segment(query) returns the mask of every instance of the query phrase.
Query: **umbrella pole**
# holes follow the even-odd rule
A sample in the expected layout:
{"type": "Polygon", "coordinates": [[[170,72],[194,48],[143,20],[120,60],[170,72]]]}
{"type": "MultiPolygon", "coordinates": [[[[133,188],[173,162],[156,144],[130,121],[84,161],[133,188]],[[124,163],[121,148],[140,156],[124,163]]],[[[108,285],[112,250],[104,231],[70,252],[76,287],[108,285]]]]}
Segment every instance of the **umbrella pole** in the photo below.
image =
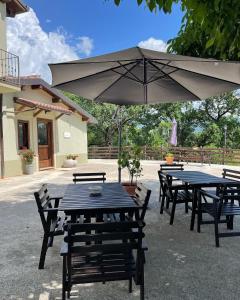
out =
{"type": "MultiPolygon", "coordinates": [[[[118,127],[118,160],[121,156],[122,150],[122,108],[123,107],[119,106],[119,110],[118,127]]],[[[121,168],[122,167],[118,166],[118,182],[121,183],[121,168]]]]}

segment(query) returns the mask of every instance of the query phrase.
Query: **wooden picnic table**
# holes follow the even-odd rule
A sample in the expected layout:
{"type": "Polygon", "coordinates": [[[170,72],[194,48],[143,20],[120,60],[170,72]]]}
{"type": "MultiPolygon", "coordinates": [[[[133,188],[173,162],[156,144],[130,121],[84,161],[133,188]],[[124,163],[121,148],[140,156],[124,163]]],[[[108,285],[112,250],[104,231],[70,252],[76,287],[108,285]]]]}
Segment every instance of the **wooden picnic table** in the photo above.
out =
{"type": "Polygon", "coordinates": [[[94,216],[105,213],[131,213],[133,214],[141,208],[129,195],[124,189],[120,183],[86,183],[82,184],[69,184],[58,208],[59,211],[64,211],[66,215],[70,215],[73,219],[77,215],[89,215],[94,216]],[[101,195],[95,196],[90,195],[90,188],[97,185],[102,187],[101,195]]]}
{"type": "Polygon", "coordinates": [[[200,232],[200,209],[198,201],[197,193],[198,189],[209,187],[231,186],[235,186],[240,184],[240,182],[235,180],[224,178],[198,171],[170,171],[165,173],[172,178],[175,178],[182,181],[186,186],[186,188],[190,188],[193,189],[193,195],[192,214],[191,219],[190,230],[194,230],[195,216],[197,212],[198,214],[198,232],[200,232]]]}

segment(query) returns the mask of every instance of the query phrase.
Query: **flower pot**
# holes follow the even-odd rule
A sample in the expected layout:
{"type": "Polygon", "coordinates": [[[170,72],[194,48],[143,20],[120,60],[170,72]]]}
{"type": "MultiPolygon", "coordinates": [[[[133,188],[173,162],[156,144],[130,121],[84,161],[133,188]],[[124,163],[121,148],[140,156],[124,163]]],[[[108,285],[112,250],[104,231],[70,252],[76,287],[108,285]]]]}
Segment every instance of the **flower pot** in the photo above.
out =
{"type": "Polygon", "coordinates": [[[77,166],[77,160],[70,159],[66,159],[63,163],[63,168],[73,168],[77,166]]]}
{"type": "Polygon", "coordinates": [[[135,190],[137,185],[135,183],[131,184],[130,182],[126,182],[122,183],[123,188],[127,191],[130,196],[134,196],[135,194],[135,190]]]}
{"type": "Polygon", "coordinates": [[[24,168],[24,174],[29,175],[30,175],[34,173],[34,165],[33,164],[29,164],[25,163],[24,168]]]}
{"type": "Polygon", "coordinates": [[[165,159],[167,164],[173,164],[174,158],[173,156],[166,156],[165,159]]]}

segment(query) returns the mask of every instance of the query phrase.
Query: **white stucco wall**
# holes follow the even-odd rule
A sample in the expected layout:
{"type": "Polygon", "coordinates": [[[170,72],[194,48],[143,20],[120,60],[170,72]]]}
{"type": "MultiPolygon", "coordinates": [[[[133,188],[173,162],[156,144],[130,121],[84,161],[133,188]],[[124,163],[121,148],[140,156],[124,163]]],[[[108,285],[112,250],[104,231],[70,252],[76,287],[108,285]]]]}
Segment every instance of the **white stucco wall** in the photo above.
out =
{"type": "Polygon", "coordinates": [[[58,137],[59,145],[58,153],[60,154],[73,153],[87,153],[87,127],[86,122],[80,122],[80,118],[82,118],[78,115],[74,114],[71,116],[64,116],[57,120],[58,137]],[[69,138],[63,137],[65,136],[63,135],[67,133],[71,134],[69,138]]]}
{"type": "MultiPolygon", "coordinates": [[[[35,117],[32,115],[37,111],[22,112],[18,114],[14,114],[14,106],[18,108],[21,106],[14,104],[13,97],[21,97],[26,99],[30,99],[50,104],[52,104],[52,97],[44,91],[39,89],[30,89],[17,93],[7,94],[3,96],[3,109],[4,113],[3,118],[4,142],[4,148],[6,171],[7,176],[18,175],[22,174],[22,163],[18,148],[18,133],[17,128],[18,120],[24,120],[29,122],[30,148],[34,151],[37,156],[38,152],[37,121],[38,118],[53,120],[53,133],[54,155],[54,167],[61,167],[64,160],[68,154],[79,154],[78,162],[84,162],[87,158],[87,124],[78,113],[74,113],[70,116],[65,115],[56,120],[56,118],[60,114],[57,112],[42,112],[35,117]]],[[[36,170],[38,170],[38,157],[36,157],[35,162],[36,170]]],[[[26,107],[25,109],[30,109],[26,107]]]]}

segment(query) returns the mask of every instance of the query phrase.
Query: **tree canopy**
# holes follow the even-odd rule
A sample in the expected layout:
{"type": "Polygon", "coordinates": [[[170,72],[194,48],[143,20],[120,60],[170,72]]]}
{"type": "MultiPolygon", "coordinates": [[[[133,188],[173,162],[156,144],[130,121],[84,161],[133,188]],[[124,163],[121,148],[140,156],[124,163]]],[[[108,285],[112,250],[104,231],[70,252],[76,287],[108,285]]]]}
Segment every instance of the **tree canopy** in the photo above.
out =
{"type": "MultiPolygon", "coordinates": [[[[156,12],[161,9],[164,13],[171,13],[172,9],[175,4],[180,4],[181,8],[184,13],[181,26],[177,36],[168,42],[169,46],[168,51],[180,54],[205,57],[212,57],[219,59],[238,60],[240,57],[240,0],[156,0],[136,0],[139,5],[146,5],[151,11],[156,12]]],[[[115,4],[118,5],[124,0],[114,0],[115,4]]]]}
{"type": "MultiPolygon", "coordinates": [[[[173,117],[177,120],[178,128],[178,145],[188,147],[205,146],[211,146],[220,147],[224,146],[224,127],[227,126],[227,134],[228,136],[227,143],[229,147],[238,148],[240,147],[240,130],[239,126],[240,122],[238,115],[240,110],[240,102],[237,96],[232,93],[226,94],[221,97],[215,97],[199,102],[193,102],[137,106],[123,107],[122,115],[123,133],[123,145],[132,145],[167,146],[170,138],[173,117]]],[[[116,111],[117,106],[110,104],[100,104],[92,102],[70,94],[68,96],[97,118],[98,124],[88,126],[88,144],[102,146],[117,145],[118,137],[118,119],[116,111]]]]}
{"type": "MultiPolygon", "coordinates": [[[[122,113],[123,121],[123,143],[130,145],[136,144],[153,146],[168,145],[173,118],[177,119],[178,129],[178,146],[211,146],[220,147],[224,146],[224,130],[227,130],[227,147],[240,148],[240,121],[239,117],[240,107],[239,97],[234,93],[229,93],[220,97],[216,97],[199,102],[192,102],[145,106],[135,106],[125,107],[122,113]]],[[[171,13],[173,6],[179,4],[184,13],[182,24],[177,37],[169,41],[168,51],[179,54],[230,60],[239,60],[240,56],[240,0],[136,0],[138,5],[146,5],[153,12],[161,10],[165,13],[171,13]]],[[[89,145],[117,145],[117,131],[116,106],[108,104],[97,104],[72,95],[67,95],[97,118],[99,124],[89,126],[89,145]]],[[[124,0],[113,0],[117,6],[124,0]]]]}

